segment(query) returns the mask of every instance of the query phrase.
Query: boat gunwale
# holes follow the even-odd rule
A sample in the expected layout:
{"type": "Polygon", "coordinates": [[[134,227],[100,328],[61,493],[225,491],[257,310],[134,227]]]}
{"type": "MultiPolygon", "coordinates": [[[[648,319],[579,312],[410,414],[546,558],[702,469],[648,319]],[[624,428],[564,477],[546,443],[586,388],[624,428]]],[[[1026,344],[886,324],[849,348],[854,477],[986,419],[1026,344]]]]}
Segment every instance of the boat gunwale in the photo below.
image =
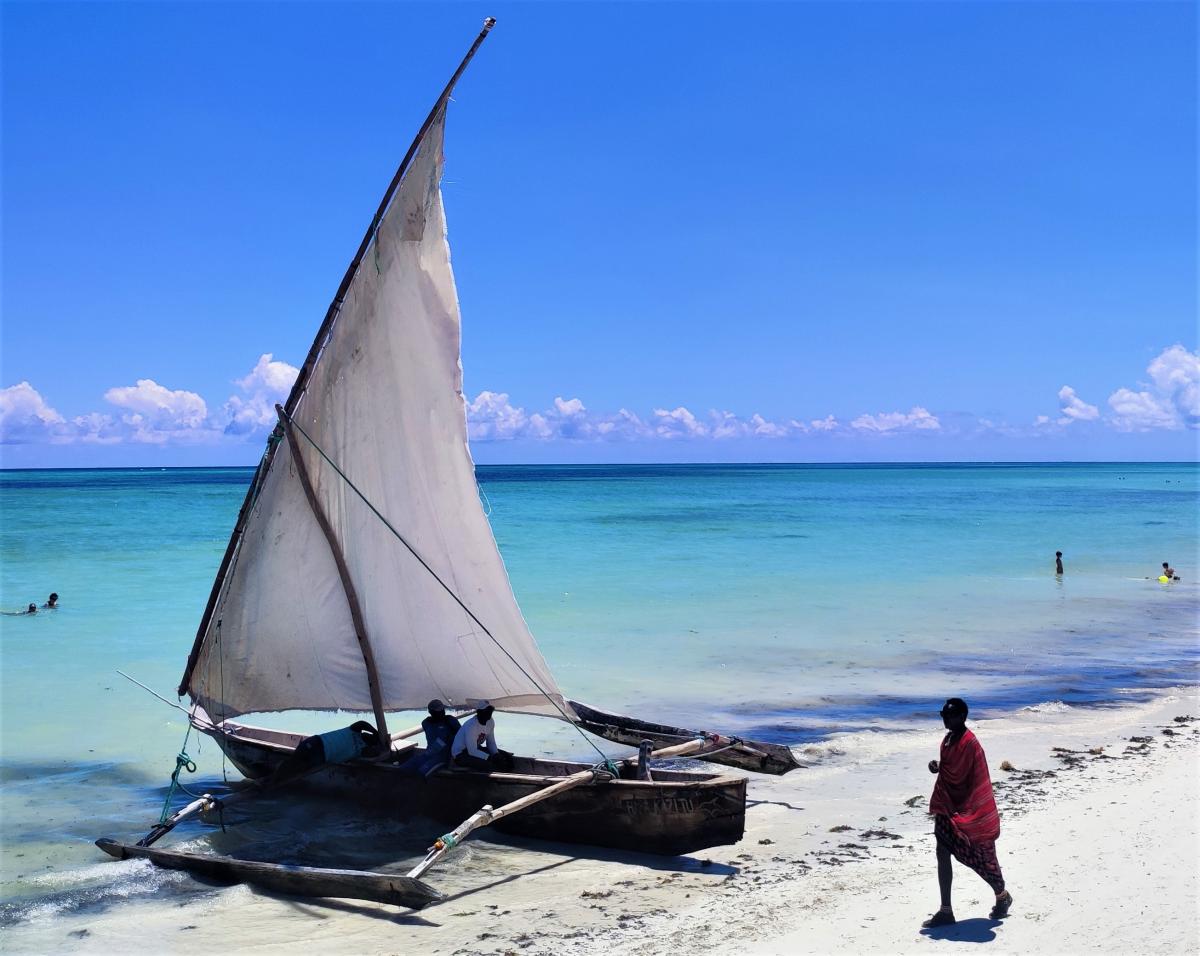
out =
{"type": "MultiPolygon", "coordinates": [[[[727,772],[712,773],[701,771],[671,769],[665,772],[689,776],[684,780],[646,780],[615,778],[603,784],[654,789],[708,787],[722,787],[747,779],[740,774],[727,772]]],[[[241,724],[229,720],[210,726],[196,726],[199,730],[212,737],[225,737],[240,743],[263,748],[283,754],[292,753],[295,748],[279,742],[241,734],[227,728],[262,732],[304,738],[292,732],[241,724]]],[[[485,772],[469,769],[454,769],[442,768],[431,774],[447,780],[468,776],[507,785],[527,785],[541,787],[564,779],[570,774],[552,775],[503,772],[485,772]]],[[[372,767],[384,771],[399,772],[403,766],[383,761],[355,761],[346,765],[352,767],[372,767]]],[[[554,762],[577,768],[571,772],[587,769],[590,765],[583,762],[562,760],[554,762]]],[[[409,749],[417,749],[413,744],[400,750],[392,750],[393,754],[402,753],[409,749]]],[[[598,785],[594,781],[584,787],[598,785]]],[[[538,761],[543,758],[527,758],[538,761]]]]}

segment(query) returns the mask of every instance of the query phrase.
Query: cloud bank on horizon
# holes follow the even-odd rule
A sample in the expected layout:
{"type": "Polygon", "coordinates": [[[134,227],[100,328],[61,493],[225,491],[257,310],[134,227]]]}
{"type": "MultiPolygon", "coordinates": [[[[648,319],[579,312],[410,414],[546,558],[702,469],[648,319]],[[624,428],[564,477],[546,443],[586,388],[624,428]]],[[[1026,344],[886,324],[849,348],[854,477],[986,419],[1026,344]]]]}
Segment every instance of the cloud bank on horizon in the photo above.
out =
{"type": "MultiPolygon", "coordinates": [[[[881,439],[904,434],[941,435],[979,433],[1018,436],[1053,433],[1090,421],[1120,432],[1200,429],[1200,354],[1177,344],[1164,349],[1146,368],[1147,379],[1135,389],[1120,386],[1108,397],[1106,411],[1082,398],[1069,384],[1058,390],[1058,415],[1040,415],[1029,425],[1013,425],[971,415],[939,415],[920,405],[905,411],[865,412],[845,422],[832,415],[769,420],[757,413],[746,417],[721,409],[697,415],[684,406],[655,408],[643,416],[622,407],[613,413],[592,411],[578,398],[556,398],[550,408],[533,412],[513,403],[508,393],[485,390],[467,402],[468,431],[472,442],[624,442],[750,439],[799,439],[808,436],[860,436],[881,439]]],[[[59,412],[27,380],[0,390],[0,444],[121,444],[187,445],[261,442],[277,420],[273,405],[285,399],[299,370],[265,352],[247,375],[233,383],[238,388],[215,410],[195,391],[168,388],[149,378],[109,389],[103,394],[112,411],[94,411],[68,418],[59,412]]]]}

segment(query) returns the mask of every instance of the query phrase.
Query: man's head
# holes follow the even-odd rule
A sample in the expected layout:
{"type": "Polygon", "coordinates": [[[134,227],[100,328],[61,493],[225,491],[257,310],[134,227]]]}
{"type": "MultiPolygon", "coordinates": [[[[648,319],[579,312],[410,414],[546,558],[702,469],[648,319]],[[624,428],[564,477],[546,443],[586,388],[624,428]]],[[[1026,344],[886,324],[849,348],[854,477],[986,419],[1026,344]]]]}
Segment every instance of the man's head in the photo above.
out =
{"type": "Polygon", "coordinates": [[[445,715],[445,704],[439,699],[436,698],[429,701],[427,708],[430,715],[436,718],[445,715]]]}
{"type": "Polygon", "coordinates": [[[56,592],[52,592],[49,596],[48,600],[48,604],[52,607],[56,605],[59,596],[56,592]]]}
{"type": "Polygon", "coordinates": [[[1161,566],[1165,569],[1169,568],[1169,563],[1167,562],[1163,562],[1161,566]]]}
{"type": "Polygon", "coordinates": [[[30,603],[27,608],[27,613],[33,614],[37,612],[37,605],[34,603],[30,603]]]}
{"type": "Polygon", "coordinates": [[[1056,556],[1057,558],[1061,558],[1063,553],[1060,551],[1056,551],[1056,556]]]}
{"type": "Polygon", "coordinates": [[[494,712],[494,708],[489,701],[482,701],[476,710],[476,715],[481,723],[486,723],[492,719],[494,712]]]}
{"type": "Polygon", "coordinates": [[[965,701],[960,698],[949,698],[945,703],[940,712],[945,727],[950,731],[960,730],[964,727],[969,709],[965,701]]]}

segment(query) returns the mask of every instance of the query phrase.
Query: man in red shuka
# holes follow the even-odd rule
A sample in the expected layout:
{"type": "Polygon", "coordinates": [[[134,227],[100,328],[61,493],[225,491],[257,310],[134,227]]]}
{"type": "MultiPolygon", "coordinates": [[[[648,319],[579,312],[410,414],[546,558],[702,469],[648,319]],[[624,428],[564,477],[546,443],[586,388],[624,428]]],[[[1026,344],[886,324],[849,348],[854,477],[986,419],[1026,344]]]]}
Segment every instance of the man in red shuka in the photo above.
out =
{"type": "Polygon", "coordinates": [[[940,713],[947,732],[940,747],[940,759],[929,761],[929,771],[938,774],[928,812],[934,816],[941,908],[921,925],[928,928],[954,924],[956,920],[951,907],[952,857],[977,872],[995,892],[996,902],[989,916],[996,921],[1008,915],[1014,898],[1007,892],[994,845],[1000,831],[999,816],[984,752],[976,737],[965,725],[968,709],[967,703],[958,697],[947,700],[940,713]]]}

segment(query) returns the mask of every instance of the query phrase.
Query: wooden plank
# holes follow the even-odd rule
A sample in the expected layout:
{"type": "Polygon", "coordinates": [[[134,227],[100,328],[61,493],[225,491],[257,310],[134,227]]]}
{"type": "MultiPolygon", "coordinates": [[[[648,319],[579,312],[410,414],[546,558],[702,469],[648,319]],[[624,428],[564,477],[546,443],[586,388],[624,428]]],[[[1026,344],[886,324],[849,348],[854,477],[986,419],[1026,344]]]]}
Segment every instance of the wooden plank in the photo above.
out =
{"type": "Polygon", "coordinates": [[[144,858],[161,867],[185,871],[220,882],[245,883],[283,894],[301,896],[360,899],[418,909],[440,900],[443,896],[430,885],[406,876],[354,870],[332,869],[265,863],[152,848],[131,846],[108,839],[96,840],[98,847],[117,859],[144,858]]]}
{"type": "Polygon", "coordinates": [[[315,494],[291,420],[281,405],[276,404],[275,408],[285,432],[292,456],[305,496],[331,551],[344,591],[367,674],[368,686],[378,732],[385,743],[385,751],[390,747],[386,720],[378,671],[356,591],[338,539],[315,494]]]}
{"type": "MultiPolygon", "coordinates": [[[[659,745],[700,736],[700,732],[641,720],[600,710],[570,699],[569,704],[579,718],[576,722],[578,726],[602,738],[637,748],[643,739],[649,739],[659,745]]],[[[715,753],[698,755],[698,759],[755,772],[782,775],[803,766],[787,746],[750,740],[743,740],[725,735],[716,735],[715,753]]]]}
{"type": "MultiPolygon", "coordinates": [[[[410,877],[419,878],[468,836],[473,830],[486,826],[559,794],[595,780],[600,772],[592,767],[570,775],[547,787],[512,801],[498,808],[484,806],[450,833],[436,840],[424,860],[409,872],[410,877]]],[[[648,756],[660,758],[683,756],[703,749],[711,745],[711,740],[700,738],[658,751],[648,756]]],[[[628,759],[619,763],[629,764],[628,759]]]]}

